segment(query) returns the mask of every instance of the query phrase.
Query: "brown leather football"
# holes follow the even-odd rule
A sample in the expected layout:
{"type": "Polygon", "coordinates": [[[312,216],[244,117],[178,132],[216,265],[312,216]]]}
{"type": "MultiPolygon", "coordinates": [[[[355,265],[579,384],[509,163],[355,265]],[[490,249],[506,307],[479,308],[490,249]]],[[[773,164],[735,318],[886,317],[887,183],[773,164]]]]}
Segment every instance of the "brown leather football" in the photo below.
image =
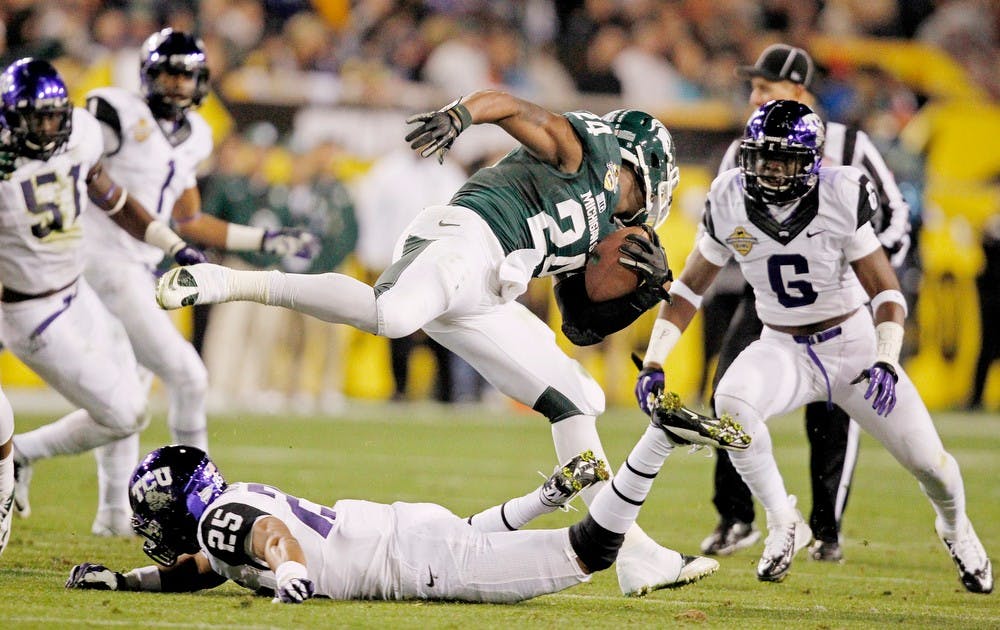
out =
{"type": "Polygon", "coordinates": [[[621,297],[632,292],[637,288],[639,281],[637,273],[620,265],[618,260],[621,255],[619,249],[628,234],[636,234],[648,240],[642,227],[634,226],[616,230],[599,241],[589,253],[585,270],[585,285],[588,296],[593,302],[602,302],[621,297]]]}

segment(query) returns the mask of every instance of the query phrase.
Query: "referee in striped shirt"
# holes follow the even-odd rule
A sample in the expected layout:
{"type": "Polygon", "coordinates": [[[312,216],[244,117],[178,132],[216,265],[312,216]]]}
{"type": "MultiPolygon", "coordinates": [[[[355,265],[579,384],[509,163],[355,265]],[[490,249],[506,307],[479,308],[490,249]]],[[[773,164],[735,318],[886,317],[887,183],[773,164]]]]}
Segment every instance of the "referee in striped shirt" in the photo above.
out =
{"type": "MultiPolygon", "coordinates": [[[[810,466],[813,500],[810,524],[816,540],[810,548],[810,556],[816,560],[840,562],[843,556],[840,544],[840,526],[857,458],[859,428],[839,406],[828,412],[825,401],[806,406],[806,429],[811,448],[810,466]]],[[[861,169],[874,184],[879,195],[880,207],[871,221],[891,264],[897,269],[903,262],[910,244],[909,208],[892,175],[875,146],[863,131],[835,122],[827,122],[823,164],[827,166],[850,165],[861,169]]],[[[737,75],[749,79],[752,89],[748,103],[756,108],[773,99],[796,99],[815,110],[815,100],[810,90],[815,73],[813,61],[805,50],[784,44],[775,44],[764,50],[754,65],[737,67],[737,75]]],[[[751,492],[733,467],[725,451],[719,450],[716,464],[713,502],[721,517],[718,526],[702,543],[701,550],[707,555],[727,555],[752,545],[760,538],[760,531],[753,525],[754,507],[751,492]]],[[[761,334],[762,325],[756,314],[752,290],[746,284],[722,344],[713,385],[713,390],[735,357],[761,334]]],[[[720,173],[736,166],[740,140],[730,145],[719,168],[720,173]]]]}

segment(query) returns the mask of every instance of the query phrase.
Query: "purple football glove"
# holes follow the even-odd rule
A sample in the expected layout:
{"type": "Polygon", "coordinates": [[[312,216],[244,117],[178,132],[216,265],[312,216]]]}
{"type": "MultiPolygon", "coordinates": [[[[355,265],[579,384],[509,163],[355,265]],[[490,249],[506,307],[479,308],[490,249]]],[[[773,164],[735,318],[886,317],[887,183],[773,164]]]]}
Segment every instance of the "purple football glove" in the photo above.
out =
{"type": "Polygon", "coordinates": [[[855,384],[868,380],[868,386],[864,396],[866,400],[872,399],[872,408],[880,415],[887,417],[894,407],[897,401],[895,390],[895,386],[898,381],[898,376],[894,368],[886,362],[876,361],[871,368],[865,370],[850,383],[855,384]]]}
{"type": "Polygon", "coordinates": [[[632,357],[633,361],[640,370],[635,388],[635,394],[639,405],[643,412],[649,415],[652,413],[652,403],[656,398],[664,389],[665,380],[663,370],[659,368],[643,368],[641,359],[633,352],[632,357]]]}
{"type": "Polygon", "coordinates": [[[286,603],[297,604],[302,603],[313,596],[314,592],[314,586],[311,580],[304,578],[292,578],[277,587],[276,599],[281,603],[286,603]]]}
{"type": "Polygon", "coordinates": [[[173,253],[174,260],[178,265],[185,266],[208,262],[203,252],[192,246],[185,244],[173,253]]]}
{"type": "Polygon", "coordinates": [[[318,253],[319,243],[314,235],[306,231],[295,228],[282,228],[275,230],[266,230],[262,242],[261,251],[280,256],[292,255],[309,261],[318,253]]]}

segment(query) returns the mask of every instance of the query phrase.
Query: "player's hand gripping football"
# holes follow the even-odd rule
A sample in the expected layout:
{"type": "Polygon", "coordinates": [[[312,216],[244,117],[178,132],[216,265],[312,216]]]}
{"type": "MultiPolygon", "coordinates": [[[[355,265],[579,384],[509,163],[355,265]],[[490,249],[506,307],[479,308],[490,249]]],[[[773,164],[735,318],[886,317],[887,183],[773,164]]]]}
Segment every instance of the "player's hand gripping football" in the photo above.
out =
{"type": "Polygon", "coordinates": [[[280,256],[294,255],[296,257],[310,260],[315,257],[319,249],[319,243],[316,237],[307,231],[295,228],[283,228],[275,230],[266,230],[262,242],[261,251],[280,256]]]}
{"type": "Polygon", "coordinates": [[[70,575],[65,584],[66,588],[116,591],[125,589],[125,578],[123,574],[113,571],[102,565],[86,562],[72,568],[70,575]]]}
{"type": "Polygon", "coordinates": [[[669,266],[665,252],[662,248],[657,234],[650,226],[643,224],[642,227],[647,236],[645,239],[636,234],[630,234],[625,237],[625,242],[619,247],[619,251],[622,255],[618,261],[620,265],[635,272],[640,277],[640,290],[644,290],[663,300],[669,301],[669,295],[667,289],[663,285],[673,280],[672,272],[669,266]]]}
{"type": "Polygon", "coordinates": [[[644,368],[643,363],[637,354],[633,352],[631,356],[634,363],[640,371],[638,375],[635,390],[635,395],[638,403],[643,412],[649,416],[652,412],[652,405],[654,400],[663,392],[665,383],[664,371],[660,368],[644,368]]]}
{"type": "Polygon", "coordinates": [[[406,120],[407,124],[419,123],[418,127],[410,132],[405,138],[413,150],[419,150],[421,157],[425,158],[436,153],[439,163],[443,162],[445,154],[450,148],[457,136],[472,124],[471,114],[465,106],[457,101],[437,111],[422,113],[411,116],[406,120]]]}
{"type": "Polygon", "coordinates": [[[887,417],[894,407],[897,401],[895,390],[895,386],[898,381],[898,375],[891,364],[877,360],[871,368],[865,370],[850,383],[857,384],[867,380],[868,386],[864,396],[866,400],[872,399],[872,408],[880,415],[887,417]]]}

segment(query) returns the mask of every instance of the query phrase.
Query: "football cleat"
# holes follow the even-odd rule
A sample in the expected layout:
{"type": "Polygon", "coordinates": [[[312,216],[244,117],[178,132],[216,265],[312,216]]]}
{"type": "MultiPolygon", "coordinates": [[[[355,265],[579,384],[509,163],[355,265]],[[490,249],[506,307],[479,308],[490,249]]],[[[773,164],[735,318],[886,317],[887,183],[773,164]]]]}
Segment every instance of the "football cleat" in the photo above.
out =
{"type": "Polygon", "coordinates": [[[197,304],[199,295],[197,282],[187,267],[178,267],[169,270],[158,280],[155,293],[157,303],[163,310],[169,310],[197,304]]]}
{"type": "Polygon", "coordinates": [[[576,497],[579,492],[596,483],[609,480],[610,475],[607,465],[604,460],[597,458],[590,449],[573,458],[554,472],[544,483],[540,489],[540,499],[543,504],[550,507],[563,507],[576,497]]]}
{"type": "Polygon", "coordinates": [[[13,492],[0,502],[0,555],[2,555],[5,549],[9,539],[11,530],[14,507],[13,503],[14,499],[13,492]]]}
{"type": "Polygon", "coordinates": [[[19,517],[24,518],[30,517],[31,509],[29,501],[29,490],[32,473],[32,467],[26,460],[18,456],[18,452],[14,450],[14,488],[13,499],[15,509],[19,517]]]}
{"type": "Polygon", "coordinates": [[[701,556],[688,556],[665,548],[648,539],[632,546],[625,546],[620,550],[616,562],[616,569],[620,588],[624,595],[630,597],[642,597],[656,590],[681,587],[713,574],[718,570],[719,564],[716,560],[701,556]]]}
{"type": "Polygon", "coordinates": [[[970,521],[965,518],[956,535],[950,537],[942,534],[942,525],[939,519],[935,522],[935,528],[939,536],[958,568],[960,580],[965,588],[969,591],[975,593],[990,594],[993,589],[993,574],[990,560],[970,521]]]}
{"type": "Polygon", "coordinates": [[[101,537],[133,537],[135,534],[131,526],[131,515],[125,510],[113,509],[99,511],[92,525],[91,531],[93,535],[101,537]]]}
{"type": "Polygon", "coordinates": [[[722,520],[711,534],[702,541],[701,546],[702,553],[709,555],[727,556],[735,552],[749,547],[755,544],[761,537],[761,532],[751,523],[735,520],[722,520]]]}
{"type": "Polygon", "coordinates": [[[683,406],[680,396],[673,392],[661,392],[652,403],[651,423],[664,432],[671,443],[678,445],[708,446],[730,450],[744,450],[750,446],[751,438],[729,414],[725,413],[719,418],[709,417],[691,410],[683,406]]]}
{"type": "Polygon", "coordinates": [[[843,563],[843,554],[841,546],[838,542],[815,540],[813,544],[809,547],[809,557],[813,560],[826,562],[839,563],[843,563]]]}
{"type": "MultiPolygon", "coordinates": [[[[793,559],[796,553],[809,544],[812,538],[812,531],[798,510],[796,510],[796,520],[788,523],[768,524],[769,533],[765,541],[765,547],[757,568],[757,576],[760,581],[779,582],[785,578],[790,568],[793,559]]],[[[794,507],[795,496],[789,496],[790,499],[794,507]]]]}

